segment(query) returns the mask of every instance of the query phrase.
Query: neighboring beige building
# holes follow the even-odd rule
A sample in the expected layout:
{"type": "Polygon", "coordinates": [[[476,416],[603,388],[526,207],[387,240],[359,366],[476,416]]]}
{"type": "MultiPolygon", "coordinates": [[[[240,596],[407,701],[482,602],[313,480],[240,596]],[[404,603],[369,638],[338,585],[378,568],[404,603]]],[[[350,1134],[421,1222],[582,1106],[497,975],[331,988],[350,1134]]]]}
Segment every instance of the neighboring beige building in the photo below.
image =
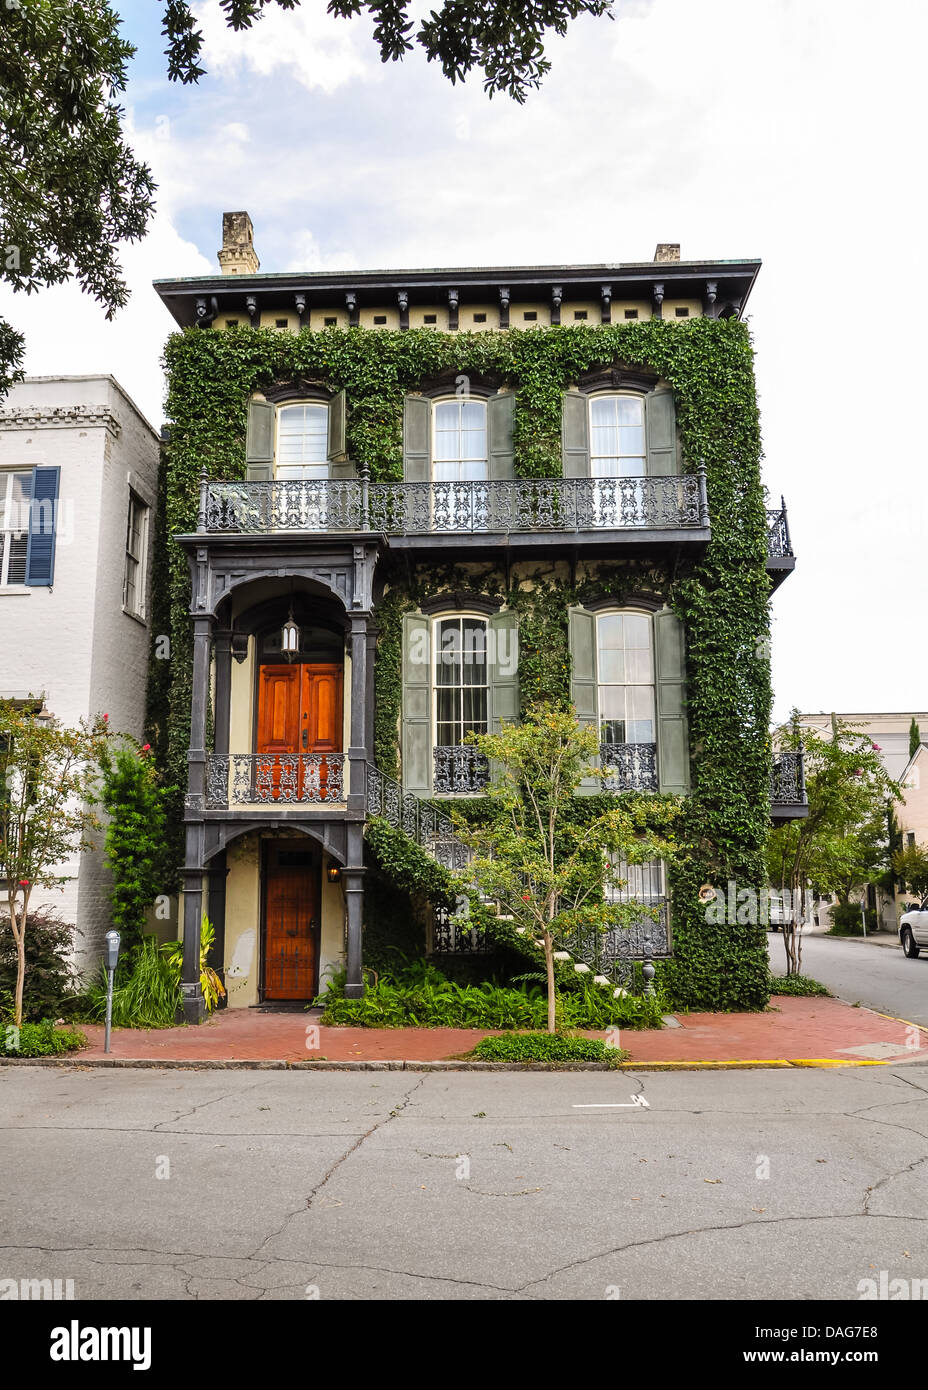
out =
{"type": "MultiPolygon", "coordinates": [[[[922,736],[928,734],[928,712],[911,712],[799,714],[799,725],[826,737],[830,732],[833,718],[852,725],[876,746],[888,775],[904,788],[904,796],[896,802],[895,809],[904,844],[916,843],[928,846],[928,747],[923,741],[912,757],[909,752],[910,728],[914,717],[922,736]]],[[[883,926],[892,929],[913,894],[897,892],[892,900],[881,892],[877,894],[871,887],[869,894],[870,905],[879,907],[883,926]]]]}
{"type": "MultiPolygon", "coordinates": [[[[107,712],[110,728],[139,737],[143,734],[149,646],[148,586],[159,463],[159,436],[112,376],[30,377],[10,390],[0,410],[0,698],[19,701],[73,726],[80,718],[107,712]]],[[[62,868],[71,880],[47,899],[59,914],[79,928],[74,959],[79,968],[95,967],[100,959],[102,935],[110,926],[104,866],[100,854],[87,853],[62,868]]]]}
{"type": "Polygon", "coordinates": [[[928,712],[874,713],[838,713],[834,715],[829,713],[799,714],[799,724],[825,736],[829,735],[834,717],[843,722],[852,724],[861,735],[869,737],[874,744],[878,745],[882,760],[888,774],[894,780],[899,781],[909,761],[909,734],[912,718],[916,720],[923,735],[928,735],[928,712]]]}

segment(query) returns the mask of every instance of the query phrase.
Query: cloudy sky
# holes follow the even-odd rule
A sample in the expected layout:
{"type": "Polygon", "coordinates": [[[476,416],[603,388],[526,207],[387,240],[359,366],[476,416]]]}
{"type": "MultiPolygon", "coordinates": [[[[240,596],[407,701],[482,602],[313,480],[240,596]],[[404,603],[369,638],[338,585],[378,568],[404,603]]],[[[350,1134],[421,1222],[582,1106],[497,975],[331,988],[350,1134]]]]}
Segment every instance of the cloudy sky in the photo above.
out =
{"type": "Polygon", "coordinates": [[[778,717],[795,704],[804,710],[926,710],[928,702],[928,644],[924,641],[925,447],[920,437],[926,358],[918,258],[922,244],[924,42],[928,28],[923,0],[668,0],[617,0],[615,21],[584,19],[549,47],[555,70],[525,106],[484,96],[478,80],[454,89],[417,52],[400,65],[380,65],[366,16],[348,22],[327,17],[324,0],[305,0],[296,14],[272,13],[245,37],[224,29],[217,0],[199,2],[209,76],[191,91],[166,82],[156,0],[115,0],[137,52],[126,102],[136,152],[151,163],[160,187],[158,213],[145,242],[124,252],[133,301],[112,325],[71,286],[15,302],[0,294],[0,309],[27,333],[29,373],[111,372],[157,426],[163,418],[159,348],[173,324],[149,286],[153,278],[214,273],[223,210],[249,209],[263,270],[633,261],[650,259],[657,241],[680,241],[683,259],[761,257],[764,265],[749,306],[763,416],[766,483],[774,500],[785,493],[799,566],[774,598],[774,684],[778,717]]]}

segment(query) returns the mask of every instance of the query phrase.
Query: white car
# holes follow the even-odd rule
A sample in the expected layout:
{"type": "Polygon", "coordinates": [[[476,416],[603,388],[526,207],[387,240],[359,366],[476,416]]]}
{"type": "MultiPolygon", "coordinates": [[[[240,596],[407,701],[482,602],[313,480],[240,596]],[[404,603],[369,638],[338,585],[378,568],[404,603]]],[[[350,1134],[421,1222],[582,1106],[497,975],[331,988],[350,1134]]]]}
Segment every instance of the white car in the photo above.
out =
{"type": "Polygon", "coordinates": [[[905,956],[911,959],[917,958],[922,948],[928,949],[928,898],[925,898],[920,905],[913,907],[901,916],[899,928],[899,934],[905,956]]]}

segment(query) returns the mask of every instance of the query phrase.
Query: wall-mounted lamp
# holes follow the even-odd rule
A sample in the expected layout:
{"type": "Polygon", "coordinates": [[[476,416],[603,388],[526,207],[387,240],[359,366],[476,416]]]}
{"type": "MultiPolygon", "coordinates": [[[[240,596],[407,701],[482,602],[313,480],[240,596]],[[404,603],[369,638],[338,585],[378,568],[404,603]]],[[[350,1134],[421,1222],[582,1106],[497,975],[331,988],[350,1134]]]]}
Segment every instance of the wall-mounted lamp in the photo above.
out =
{"type": "Polygon", "coordinates": [[[330,883],[337,883],[340,878],[340,869],[338,865],[330,863],[327,868],[326,873],[327,878],[330,883]]]}

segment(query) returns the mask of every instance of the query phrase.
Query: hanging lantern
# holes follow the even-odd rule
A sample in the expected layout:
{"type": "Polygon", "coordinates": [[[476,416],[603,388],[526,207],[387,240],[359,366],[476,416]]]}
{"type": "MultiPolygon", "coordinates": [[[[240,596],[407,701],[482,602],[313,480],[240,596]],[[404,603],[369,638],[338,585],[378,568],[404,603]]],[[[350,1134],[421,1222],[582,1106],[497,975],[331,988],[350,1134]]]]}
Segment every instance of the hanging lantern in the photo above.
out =
{"type": "Polygon", "coordinates": [[[300,630],[293,620],[292,606],[288,618],[283,626],[281,634],[281,651],[289,658],[299,650],[300,630]]]}

